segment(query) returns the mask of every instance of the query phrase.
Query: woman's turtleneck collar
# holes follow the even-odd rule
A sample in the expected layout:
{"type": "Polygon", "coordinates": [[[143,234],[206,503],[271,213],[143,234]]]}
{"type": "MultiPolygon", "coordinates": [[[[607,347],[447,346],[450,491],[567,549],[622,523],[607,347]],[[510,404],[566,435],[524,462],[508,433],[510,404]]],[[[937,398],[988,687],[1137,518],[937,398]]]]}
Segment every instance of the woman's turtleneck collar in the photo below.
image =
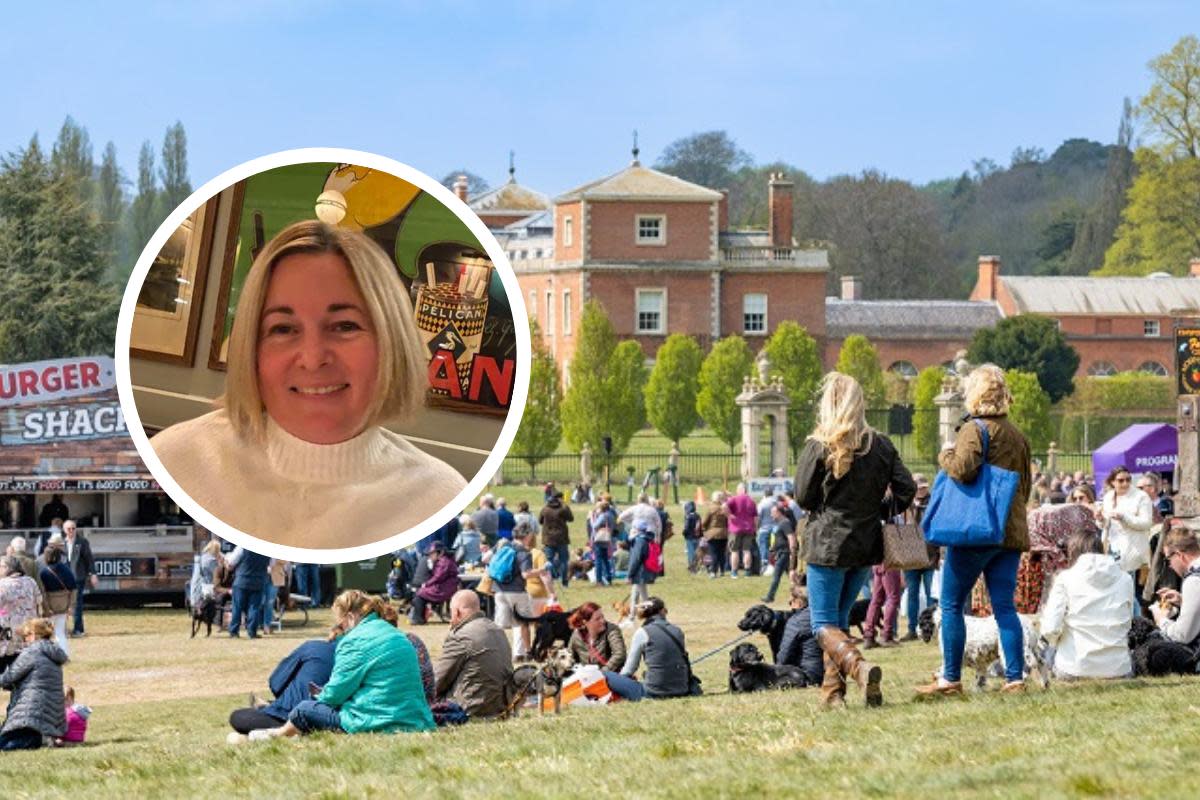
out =
{"type": "Polygon", "coordinates": [[[279,475],[299,482],[329,484],[344,483],[373,477],[380,467],[386,466],[386,457],[389,446],[381,428],[372,426],[354,438],[335,444],[314,444],[293,436],[268,417],[266,429],[266,456],[270,465],[279,475]]]}

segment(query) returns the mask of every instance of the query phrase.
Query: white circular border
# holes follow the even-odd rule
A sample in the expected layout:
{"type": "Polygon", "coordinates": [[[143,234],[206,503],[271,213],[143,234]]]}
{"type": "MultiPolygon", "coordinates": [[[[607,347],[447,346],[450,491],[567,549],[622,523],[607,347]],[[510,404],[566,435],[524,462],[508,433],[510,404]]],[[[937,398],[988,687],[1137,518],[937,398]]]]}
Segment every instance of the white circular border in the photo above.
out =
{"type": "MultiPolygon", "coordinates": [[[[408,165],[380,155],[350,149],[317,147],[282,151],[245,162],[208,181],[183,202],[161,224],[140,255],[125,290],[119,314],[114,352],[117,388],[128,431],[141,458],[162,488],[197,522],[223,538],[258,553],[295,562],[331,564],[371,559],[408,546],[436,531],[481,493],[492,475],[498,472],[513,442],[526,405],[532,361],[528,316],[519,284],[502,247],[480,219],[455,194],[430,177],[408,165]],[[414,184],[449,208],[478,239],[500,274],[513,316],[517,347],[515,380],[507,417],[495,445],[483,465],[464,490],[423,523],[377,542],[349,548],[317,549],[289,546],[266,541],[229,526],[193,500],[176,482],[160,462],[142,426],[134,400],[130,369],[130,335],[137,298],[154,259],[172,234],[201,204],[238,182],[269,169],[311,162],[351,163],[381,170],[414,184]]],[[[409,499],[397,496],[396,503],[405,503],[409,499]]]]}

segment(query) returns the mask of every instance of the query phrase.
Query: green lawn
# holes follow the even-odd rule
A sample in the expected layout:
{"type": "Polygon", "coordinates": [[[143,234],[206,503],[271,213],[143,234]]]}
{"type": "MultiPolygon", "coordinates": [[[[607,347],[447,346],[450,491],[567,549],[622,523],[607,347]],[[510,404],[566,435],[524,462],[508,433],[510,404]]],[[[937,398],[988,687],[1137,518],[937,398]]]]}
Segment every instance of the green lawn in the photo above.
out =
{"type": "MultiPolygon", "coordinates": [[[[504,723],[479,723],[430,735],[332,736],[232,748],[224,743],[228,713],[246,702],[247,691],[265,692],[266,676],[279,658],[304,638],[321,634],[329,612],[319,612],[310,624],[260,641],[190,638],[184,612],[154,609],[88,613],[89,637],[77,641],[66,679],[94,709],[86,747],[0,756],[0,786],[4,797],[431,797],[618,796],[647,797],[842,796],[957,797],[1194,796],[1186,773],[1200,758],[1200,681],[1192,679],[1133,680],[1102,684],[1061,685],[1015,698],[989,693],[933,705],[913,702],[911,687],[925,680],[940,658],[931,645],[911,644],[881,653],[886,704],[881,710],[866,710],[854,690],[847,713],[820,714],[815,689],[741,697],[725,694],[727,655],[723,652],[696,667],[708,693],[703,698],[567,710],[560,717],[528,715],[504,723]]],[[[652,589],[665,600],[694,657],[737,636],[736,622],[765,589],[765,578],[710,581],[682,569],[682,544],[677,538],[668,544],[668,576],[652,589]]],[[[568,606],[592,598],[606,605],[625,594],[624,586],[600,589],[575,584],[563,594],[568,606]]],[[[436,655],[447,627],[433,624],[420,632],[436,655]]]]}

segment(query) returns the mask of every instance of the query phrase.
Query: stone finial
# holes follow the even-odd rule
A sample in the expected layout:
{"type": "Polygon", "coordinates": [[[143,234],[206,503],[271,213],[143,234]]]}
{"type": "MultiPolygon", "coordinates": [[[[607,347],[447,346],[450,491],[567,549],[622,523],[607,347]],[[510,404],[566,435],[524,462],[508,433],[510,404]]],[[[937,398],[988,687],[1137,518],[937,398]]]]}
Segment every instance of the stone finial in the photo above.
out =
{"type": "Polygon", "coordinates": [[[953,364],[953,369],[956,375],[964,379],[971,370],[971,365],[967,359],[967,350],[960,350],[956,352],[953,364]]]}
{"type": "Polygon", "coordinates": [[[770,361],[765,349],[760,352],[757,358],[756,363],[758,371],[759,383],[764,387],[770,386],[770,380],[769,376],[770,368],[770,361]]]}

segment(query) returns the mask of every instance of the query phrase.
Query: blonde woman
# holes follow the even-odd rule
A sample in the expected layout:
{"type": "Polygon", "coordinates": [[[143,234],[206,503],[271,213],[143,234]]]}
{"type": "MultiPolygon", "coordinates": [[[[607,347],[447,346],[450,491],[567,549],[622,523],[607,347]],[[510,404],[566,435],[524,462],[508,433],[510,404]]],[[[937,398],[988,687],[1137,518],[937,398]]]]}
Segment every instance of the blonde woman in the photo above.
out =
{"type": "Polygon", "coordinates": [[[868,706],[882,705],[881,669],[865,661],[848,637],[850,608],[870,574],[871,566],[883,562],[882,503],[890,487],[897,514],[906,510],[915,495],[916,485],[889,438],[867,426],[862,387],[851,377],[834,371],[823,380],[817,425],[801,452],[795,484],[797,501],[810,514],[803,539],[812,628],[824,652],[823,702],[828,709],[845,706],[845,678],[852,678],[864,692],[868,706]]]}
{"type": "Polygon", "coordinates": [[[155,452],[173,478],[200,505],[233,527],[270,542],[306,548],[340,548],[366,544],[410,529],[440,509],[466,486],[460,473],[381,425],[409,418],[425,397],[427,356],[417,333],[410,301],[393,263],[378,245],[360,233],[310,221],[288,226],[269,242],[255,260],[242,289],[230,342],[223,408],[171,427],[152,438],[155,452]]]}
{"type": "Polygon", "coordinates": [[[966,483],[975,480],[984,462],[983,428],[988,436],[986,462],[1017,473],[1021,478],[1010,508],[1001,545],[989,547],[946,547],[940,599],[943,667],[940,677],[917,691],[922,696],[962,695],[961,671],[966,634],[964,616],[974,584],[982,574],[999,629],[1007,680],[1003,692],[1024,692],[1023,667],[1023,633],[1014,601],[1020,555],[1029,548],[1026,505],[1031,491],[1031,458],[1029,441],[1007,418],[1012,399],[1001,368],[984,363],[966,377],[964,389],[966,409],[972,418],[959,428],[955,441],[944,444],[938,462],[951,478],[966,483]]]}

